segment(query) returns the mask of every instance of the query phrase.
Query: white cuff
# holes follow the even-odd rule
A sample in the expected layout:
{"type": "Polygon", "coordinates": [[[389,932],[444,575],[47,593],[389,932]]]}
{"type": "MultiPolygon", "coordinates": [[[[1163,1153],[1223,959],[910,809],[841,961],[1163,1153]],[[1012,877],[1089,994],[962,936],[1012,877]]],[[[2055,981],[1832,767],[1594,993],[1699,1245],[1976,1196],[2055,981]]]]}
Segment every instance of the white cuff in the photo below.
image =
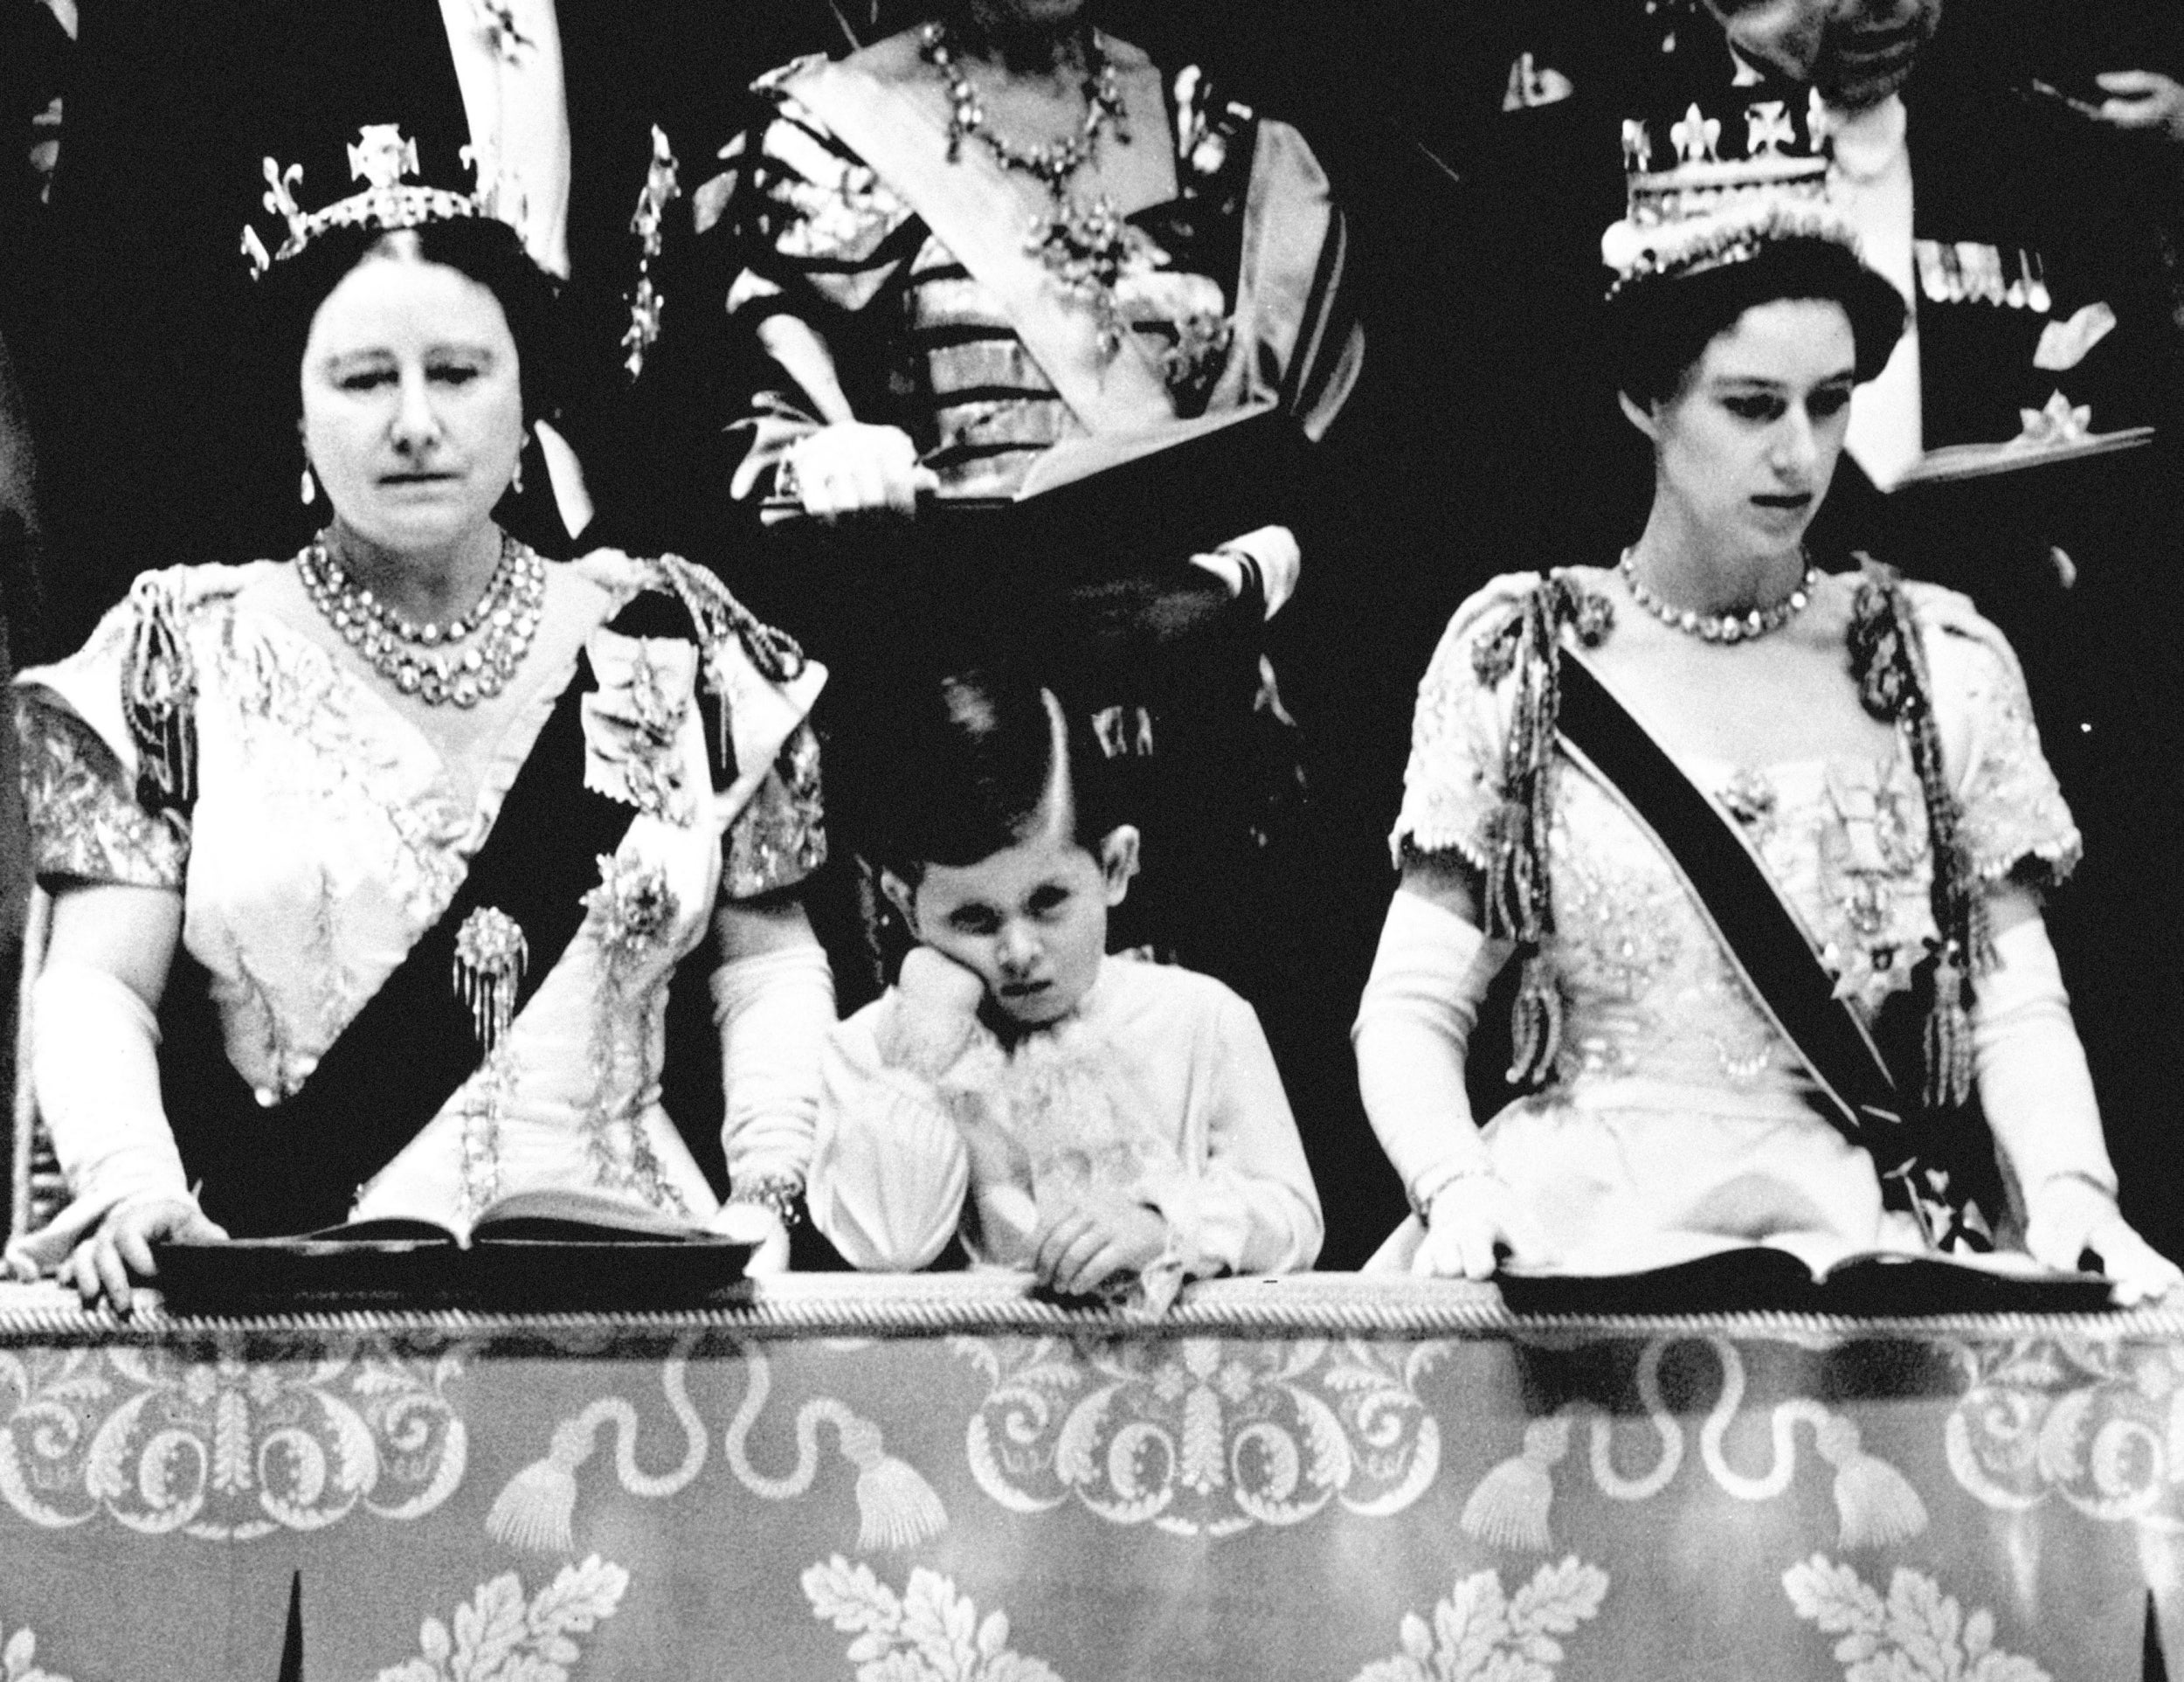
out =
{"type": "Polygon", "coordinates": [[[1223,579],[1234,595],[1242,596],[1248,578],[1255,578],[1261,587],[1265,617],[1270,620],[1294,593],[1301,575],[1302,552],[1289,528],[1281,525],[1267,525],[1222,543],[1217,550],[1192,557],[1192,564],[1223,579]]]}

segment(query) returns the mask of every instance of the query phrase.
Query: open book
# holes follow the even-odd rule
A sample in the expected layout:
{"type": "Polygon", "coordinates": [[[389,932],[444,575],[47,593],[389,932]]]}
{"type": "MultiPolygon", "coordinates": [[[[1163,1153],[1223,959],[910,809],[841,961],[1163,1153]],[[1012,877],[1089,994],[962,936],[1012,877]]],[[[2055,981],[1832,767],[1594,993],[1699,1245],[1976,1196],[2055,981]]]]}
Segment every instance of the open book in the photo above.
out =
{"type": "Polygon", "coordinates": [[[2099,1312],[2110,1306],[2110,1282],[2100,1275],[2051,1270],[2017,1252],[1944,1256],[1865,1250],[1823,1259],[1772,1246],[1746,1245],[1724,1249],[1633,1272],[1586,1274],[1505,1268],[1496,1277],[1508,1307],[1524,1313],[1666,1315],[1709,1312],[1785,1312],[1877,1318],[2016,1312],[2074,1313],[2099,1312]]]}
{"type": "Polygon", "coordinates": [[[157,1287],[173,1312],[270,1312],[333,1306],[455,1306],[487,1309],[613,1307],[641,1310],[703,1305],[740,1283],[752,1245],[612,1194],[574,1188],[517,1192],[494,1201],[460,1230],[424,1218],[382,1217],[290,1236],[154,1246],[157,1287]]]}

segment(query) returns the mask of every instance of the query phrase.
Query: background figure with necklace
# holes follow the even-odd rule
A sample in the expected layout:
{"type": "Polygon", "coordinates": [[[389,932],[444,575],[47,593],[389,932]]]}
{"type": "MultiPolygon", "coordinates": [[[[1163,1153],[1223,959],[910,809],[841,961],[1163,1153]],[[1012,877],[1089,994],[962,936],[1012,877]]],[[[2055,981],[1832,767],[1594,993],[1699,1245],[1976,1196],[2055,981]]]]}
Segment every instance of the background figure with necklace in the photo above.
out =
{"type": "MultiPolygon", "coordinates": [[[[1296,587],[1310,493],[1285,440],[1318,439],[1349,396],[1363,353],[1344,275],[1345,230],[1317,161],[1296,129],[1230,102],[1194,67],[1166,66],[1102,30],[1082,0],[950,0],[926,20],[833,63],[803,59],[759,80],[753,123],[692,199],[725,297],[726,451],[713,473],[736,520],[765,527],[745,583],[761,608],[827,640],[814,647],[840,675],[830,696],[830,789],[840,834],[855,833],[854,797],[890,751],[891,697],[927,659],[1030,654],[1071,706],[1090,714],[1144,831],[1143,872],[1114,938],[1216,973],[1261,1007],[1277,1048],[1303,1046],[1283,1017],[1291,1007],[1327,1019],[1310,1057],[1332,1063],[1340,1027],[1312,984],[1309,894],[1275,895],[1281,848],[1267,845],[1268,787],[1295,786],[1260,678],[1265,625],[1296,587]],[[1020,540],[1006,505],[1033,475],[1072,472],[1241,416],[1283,433],[1263,449],[1189,446],[1068,487],[1091,502],[1072,535],[1094,562],[1020,540]]],[[[845,1006],[877,992],[878,974],[849,978],[836,946],[845,1006]]]]}
{"type": "Polygon", "coordinates": [[[800,1189],[832,993],[796,889],[823,856],[815,745],[803,721],[824,675],[695,567],[607,552],[549,564],[497,524],[532,422],[552,402],[557,375],[555,286],[474,197],[405,181],[416,152],[386,126],[353,148],[365,190],[315,211],[297,204],[307,180],[267,161],[268,204],[287,224],[259,286],[265,333],[283,346],[301,409],[302,500],[331,510],[319,536],[293,559],[148,571],[79,653],[19,680],[36,867],[54,899],[51,946],[35,991],[35,1089],[74,1201],[10,1256],[122,1304],[156,1238],[279,1234],[389,1214],[459,1225],[500,1194],[577,1186],[780,1244],[800,1189]],[[681,959],[708,943],[727,1093],[727,1208],[660,1102],[665,997],[681,959]]]}
{"type": "MultiPolygon", "coordinates": [[[[1802,548],[1842,453],[1853,388],[1885,363],[1904,323],[1895,289],[1857,259],[1856,233],[1825,196],[1825,162],[1781,152],[1735,169],[1683,149],[1660,164],[1634,144],[1628,214],[1601,241],[1614,277],[1604,332],[1624,414],[1652,447],[1655,495],[1643,529],[1617,564],[1502,578],[1458,610],[1421,687],[1396,848],[1402,871],[1356,1029],[1366,1107],[1424,1224],[1406,1229],[1417,1270],[1485,1277],[1505,1246],[1518,1263],[1589,1273],[1631,1270],[1743,1243],[1774,1243],[1821,1263],[1849,1252],[2016,1242],[2058,1268],[2096,1250],[2125,1301],[2167,1291],[2181,1276],[2127,1225],[2037,895],[2076,863],[2079,839],[2042,753],[2008,645],[1959,595],[1886,576],[1821,573],[1802,548]],[[1475,1127],[1463,1062],[1489,982],[1515,966],[1512,1076],[1529,1090],[1475,1127]],[[1999,1176],[1971,1107],[1975,1098],[1999,1147],[1999,1176]]],[[[1694,106],[1678,121],[1690,135],[1711,120],[1694,106]]]]}

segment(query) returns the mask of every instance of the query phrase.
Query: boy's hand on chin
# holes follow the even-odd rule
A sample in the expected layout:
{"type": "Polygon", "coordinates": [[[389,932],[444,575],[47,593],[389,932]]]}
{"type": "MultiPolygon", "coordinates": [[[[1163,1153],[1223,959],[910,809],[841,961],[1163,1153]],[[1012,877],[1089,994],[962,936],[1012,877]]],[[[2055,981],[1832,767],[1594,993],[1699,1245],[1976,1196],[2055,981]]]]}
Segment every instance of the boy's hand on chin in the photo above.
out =
{"type": "Polygon", "coordinates": [[[978,1009],[985,993],[983,980],[975,972],[929,947],[918,946],[905,956],[897,983],[902,1006],[890,1042],[881,1048],[888,1063],[928,1078],[936,1078],[955,1061],[976,1028],[978,1009]]]}
{"type": "Polygon", "coordinates": [[[1047,1224],[1035,1237],[1033,1269],[1040,1282],[1061,1295],[1091,1295],[1118,1277],[1142,1273],[1165,1253],[1170,1235],[1165,1219],[1153,1208],[1117,1199],[1102,1199],[1078,1204],[1047,1224]]]}

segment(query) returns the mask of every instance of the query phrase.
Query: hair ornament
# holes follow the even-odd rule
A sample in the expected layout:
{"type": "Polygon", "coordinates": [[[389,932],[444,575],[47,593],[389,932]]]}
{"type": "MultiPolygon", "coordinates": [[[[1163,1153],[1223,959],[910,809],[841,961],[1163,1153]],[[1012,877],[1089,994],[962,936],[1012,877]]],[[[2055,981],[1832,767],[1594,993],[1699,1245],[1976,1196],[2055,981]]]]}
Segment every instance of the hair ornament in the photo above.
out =
{"type": "MultiPolygon", "coordinates": [[[[269,254],[256,229],[245,226],[240,247],[257,276],[304,250],[313,239],[336,227],[364,226],[390,232],[439,221],[478,217],[488,212],[479,192],[462,193],[406,180],[420,168],[415,140],[404,136],[396,123],[362,125],[357,142],[347,146],[351,178],[365,182],[364,189],[310,212],[303,210],[298,197],[303,177],[300,164],[281,165],[269,156],[262,163],[267,190],[262,200],[266,210],[282,219],[288,232],[282,244],[269,254]]],[[[464,160],[476,169],[476,160],[466,147],[464,160]]]]}
{"type": "Polygon", "coordinates": [[[1773,242],[1795,238],[1821,239],[1857,250],[1856,230],[1828,195],[1829,161],[1825,108],[1814,93],[1800,113],[1787,98],[1746,98],[1735,122],[1691,100],[1682,109],[1623,120],[1620,137],[1628,186],[1627,213],[1601,235],[1601,260],[1614,273],[1609,295],[1641,279],[1670,278],[1750,259],[1773,242]],[[1658,148],[1655,133],[1665,134],[1667,150],[1658,148]]]}

